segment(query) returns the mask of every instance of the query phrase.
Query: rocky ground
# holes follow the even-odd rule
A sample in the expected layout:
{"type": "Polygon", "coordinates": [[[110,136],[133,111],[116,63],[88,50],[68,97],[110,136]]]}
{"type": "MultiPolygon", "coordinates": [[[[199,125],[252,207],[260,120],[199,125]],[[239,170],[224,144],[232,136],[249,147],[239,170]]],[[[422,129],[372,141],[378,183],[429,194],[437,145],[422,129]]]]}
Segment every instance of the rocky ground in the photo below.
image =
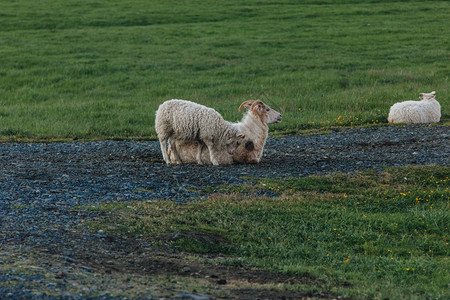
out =
{"type": "Polygon", "coordinates": [[[223,297],[247,299],[315,297],[332,298],[332,295],[288,292],[281,294],[269,289],[251,289],[251,282],[261,286],[292,281],[308,284],[307,279],[287,277],[273,273],[189,261],[182,253],[164,251],[153,247],[152,242],[138,239],[129,240],[97,233],[84,232],[79,225],[96,217],[100,213],[78,208],[101,202],[158,199],[169,199],[179,202],[192,201],[203,196],[203,188],[244,182],[246,177],[294,177],[336,172],[353,172],[357,170],[378,169],[384,166],[423,165],[431,164],[450,165],[450,128],[446,126],[415,125],[401,127],[395,126],[337,130],[318,135],[292,135],[268,140],[262,161],[259,165],[235,165],[218,167],[194,165],[164,165],[157,141],[113,141],[21,144],[13,143],[0,144],[0,299],[51,299],[55,298],[80,299],[89,296],[100,299],[125,298],[161,298],[209,299],[209,296],[196,294],[191,290],[182,292],[180,278],[200,278],[210,283],[216,294],[223,290],[223,297]],[[167,275],[165,282],[153,280],[167,275]],[[236,288],[248,285],[248,289],[236,288]]]}

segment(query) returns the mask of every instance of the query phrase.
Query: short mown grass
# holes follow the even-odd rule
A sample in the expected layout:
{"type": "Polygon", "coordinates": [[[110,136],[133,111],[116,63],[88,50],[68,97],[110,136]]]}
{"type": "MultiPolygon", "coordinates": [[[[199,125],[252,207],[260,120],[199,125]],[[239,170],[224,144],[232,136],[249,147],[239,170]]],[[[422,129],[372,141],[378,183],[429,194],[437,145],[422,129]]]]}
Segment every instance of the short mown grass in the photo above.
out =
{"type": "Polygon", "coordinates": [[[191,253],[219,253],[226,256],[228,264],[251,266],[300,277],[307,277],[324,283],[316,289],[359,298],[421,299],[428,298],[446,298],[450,296],[448,289],[450,263],[449,258],[450,190],[450,167],[429,166],[417,167],[387,168],[381,172],[369,171],[350,175],[339,174],[277,180],[256,179],[245,190],[275,192],[279,197],[258,197],[234,192],[230,194],[213,194],[206,199],[186,204],[178,204],[168,201],[122,203],[111,203],[94,206],[89,209],[114,211],[113,216],[90,224],[91,230],[102,230],[109,234],[151,237],[156,245],[167,242],[172,246],[191,253]],[[164,242],[164,237],[171,233],[187,233],[184,238],[164,242]],[[195,238],[201,235],[220,238],[195,238]]]}
{"type": "Polygon", "coordinates": [[[240,120],[239,103],[249,99],[261,99],[283,114],[283,123],[271,126],[272,130],[298,130],[324,127],[384,124],[390,107],[394,102],[418,98],[418,93],[435,90],[442,107],[444,123],[449,121],[450,94],[448,54],[448,37],[450,33],[450,3],[446,1],[299,1],[289,0],[278,2],[270,0],[246,1],[215,1],[209,0],[176,2],[163,0],[100,1],[40,0],[0,1],[0,140],[42,140],[155,138],[154,121],[156,108],[165,100],[175,98],[191,100],[215,108],[229,121],[240,120]]]}

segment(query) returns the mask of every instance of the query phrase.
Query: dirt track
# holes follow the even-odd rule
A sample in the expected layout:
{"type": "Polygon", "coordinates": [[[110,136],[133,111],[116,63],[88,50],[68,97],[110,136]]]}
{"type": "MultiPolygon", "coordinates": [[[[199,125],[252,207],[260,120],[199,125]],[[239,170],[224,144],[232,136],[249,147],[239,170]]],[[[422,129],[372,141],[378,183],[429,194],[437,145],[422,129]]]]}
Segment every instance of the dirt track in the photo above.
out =
{"type": "MultiPolygon", "coordinates": [[[[419,165],[435,164],[450,165],[450,127],[422,125],[415,126],[340,130],[320,135],[298,135],[268,140],[262,162],[257,165],[235,165],[219,167],[191,165],[167,166],[162,162],[158,142],[122,141],[108,141],[83,143],[23,144],[7,143],[0,146],[0,298],[20,299],[25,298],[42,299],[61,298],[76,299],[91,295],[100,299],[122,298],[126,295],[140,298],[165,297],[172,298],[203,299],[192,291],[183,291],[170,278],[175,275],[206,280],[214,291],[227,297],[245,299],[316,297],[333,298],[328,294],[300,293],[236,288],[245,284],[252,283],[261,286],[271,283],[294,282],[309,284],[307,278],[291,278],[280,274],[220,265],[220,258],[214,257],[212,265],[188,261],[183,253],[169,252],[154,247],[151,240],[127,240],[98,233],[85,232],[79,225],[100,215],[78,207],[101,202],[158,199],[171,199],[178,202],[191,201],[204,195],[203,188],[244,182],[244,177],[295,177],[339,171],[352,173],[357,170],[378,169],[384,166],[419,165]],[[168,275],[166,284],[152,282],[151,276],[168,275]]],[[[309,282],[319,286],[321,282],[309,282]]]]}

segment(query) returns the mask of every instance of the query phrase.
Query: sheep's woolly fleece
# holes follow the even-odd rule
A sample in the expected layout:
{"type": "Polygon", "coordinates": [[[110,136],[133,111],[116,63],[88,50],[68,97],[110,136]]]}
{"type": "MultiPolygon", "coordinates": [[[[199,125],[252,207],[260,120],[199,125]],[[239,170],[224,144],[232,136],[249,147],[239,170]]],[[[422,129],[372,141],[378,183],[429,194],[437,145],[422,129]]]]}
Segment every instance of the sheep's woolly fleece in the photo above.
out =
{"type": "MultiPolygon", "coordinates": [[[[155,128],[160,141],[162,154],[166,163],[170,163],[167,153],[167,147],[166,143],[173,140],[188,141],[199,141],[204,143],[210,151],[210,157],[213,162],[216,160],[214,156],[215,152],[228,148],[232,143],[243,136],[238,128],[231,123],[224,120],[220,114],[213,109],[190,101],[174,99],[167,101],[160,105],[156,113],[155,128]]],[[[176,150],[172,147],[172,151],[176,154],[176,150]]]]}
{"type": "Polygon", "coordinates": [[[420,93],[420,101],[407,101],[396,103],[391,107],[388,117],[388,123],[404,123],[408,124],[419,123],[436,123],[440,121],[441,113],[441,108],[439,102],[435,98],[436,92],[432,91],[434,92],[428,93],[420,93]]]}

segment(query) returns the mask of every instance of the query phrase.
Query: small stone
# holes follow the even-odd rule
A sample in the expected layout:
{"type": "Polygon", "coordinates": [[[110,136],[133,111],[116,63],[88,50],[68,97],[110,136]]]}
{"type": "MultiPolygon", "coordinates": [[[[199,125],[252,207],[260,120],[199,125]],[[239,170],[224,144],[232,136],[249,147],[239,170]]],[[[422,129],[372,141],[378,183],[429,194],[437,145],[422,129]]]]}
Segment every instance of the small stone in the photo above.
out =
{"type": "Polygon", "coordinates": [[[73,263],[75,263],[78,262],[74,259],[68,256],[64,256],[63,258],[67,261],[73,263]]]}
{"type": "Polygon", "coordinates": [[[82,269],[88,272],[93,272],[93,270],[92,269],[88,267],[83,265],[82,265],[77,266],[81,269],[82,269]]]}

